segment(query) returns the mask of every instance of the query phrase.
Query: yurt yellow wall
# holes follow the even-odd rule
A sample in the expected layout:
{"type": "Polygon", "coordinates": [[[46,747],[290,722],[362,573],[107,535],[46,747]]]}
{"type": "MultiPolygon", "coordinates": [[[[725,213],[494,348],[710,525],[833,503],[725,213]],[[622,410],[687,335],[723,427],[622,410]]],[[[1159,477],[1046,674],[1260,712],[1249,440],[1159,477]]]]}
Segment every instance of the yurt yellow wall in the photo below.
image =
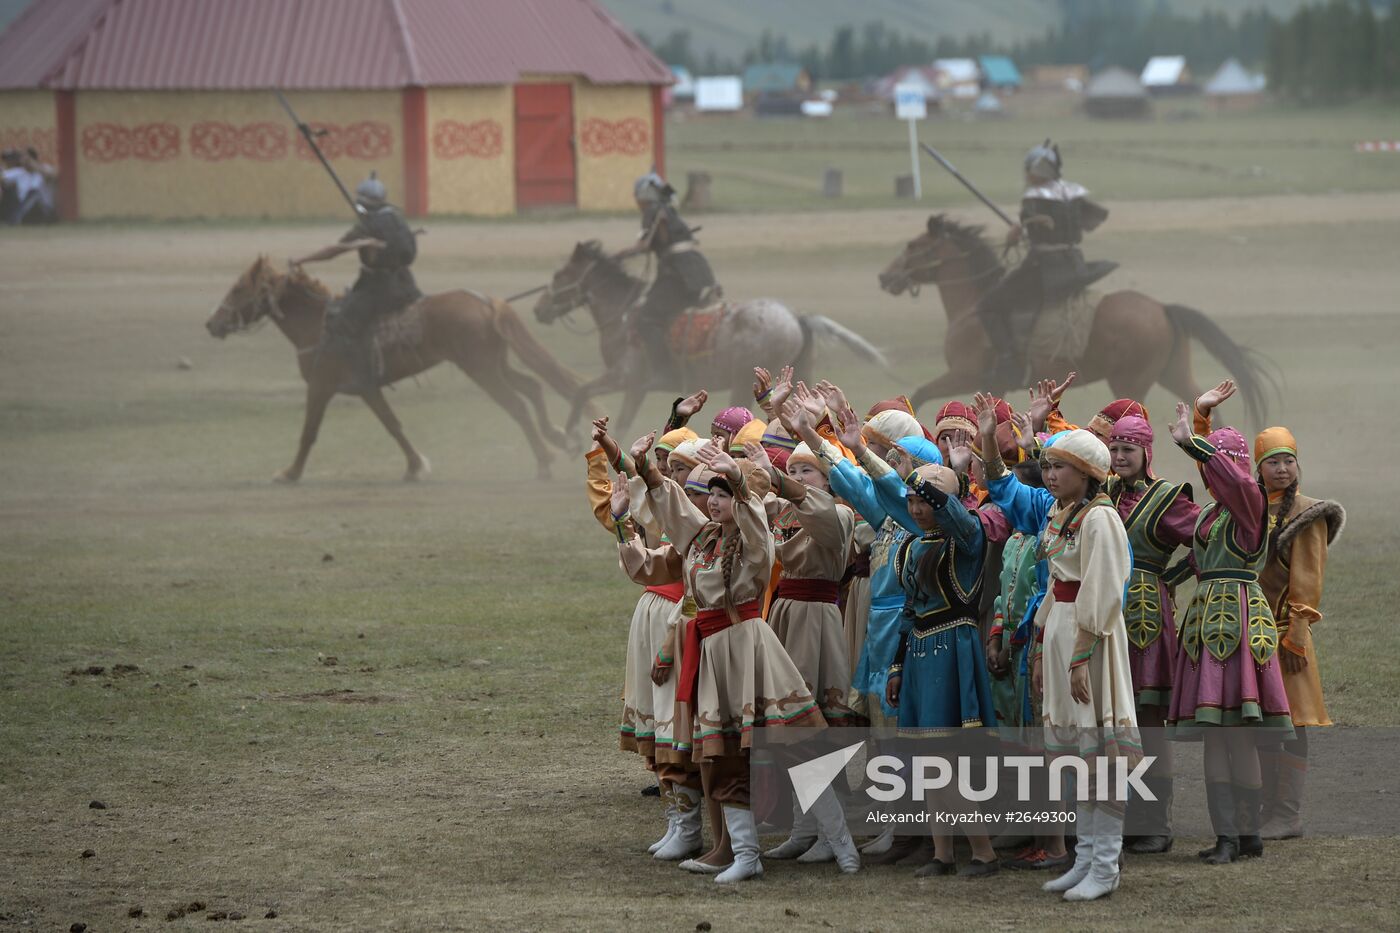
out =
{"type": "Polygon", "coordinates": [[[513,94],[510,86],[462,88],[430,88],[427,92],[427,113],[428,209],[430,213],[493,215],[511,214],[515,211],[513,94]]]}
{"type": "Polygon", "coordinates": [[[24,91],[0,91],[0,149],[34,147],[39,151],[42,159],[51,163],[57,163],[56,122],[55,98],[52,91],[24,91]]]}
{"type": "MultiPolygon", "coordinates": [[[[139,216],[156,218],[332,216],[350,211],[313,155],[301,149],[295,127],[270,92],[137,92],[81,91],[76,94],[76,133],[81,217],[88,218],[139,216]]],[[[359,92],[295,92],[287,96],[303,120],[330,131],[318,141],[350,190],[374,168],[395,199],[401,196],[403,183],[401,94],[396,91],[359,92]]]]}
{"type": "Polygon", "coordinates": [[[615,211],[633,209],[633,185],[636,179],[650,170],[653,164],[656,129],[653,125],[651,87],[643,85],[602,86],[579,80],[574,83],[574,114],[577,168],[577,205],[582,210],[615,211]]]}

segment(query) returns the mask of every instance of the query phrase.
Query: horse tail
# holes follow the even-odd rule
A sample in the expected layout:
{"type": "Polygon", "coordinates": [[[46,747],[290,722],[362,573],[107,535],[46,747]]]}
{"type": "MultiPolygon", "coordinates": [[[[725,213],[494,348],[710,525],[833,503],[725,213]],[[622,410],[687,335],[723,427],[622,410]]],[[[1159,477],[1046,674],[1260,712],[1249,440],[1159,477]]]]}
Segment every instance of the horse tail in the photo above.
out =
{"type": "Polygon", "coordinates": [[[527,367],[543,379],[564,398],[572,400],[583,383],[581,378],[554,358],[550,352],[534,338],[511,306],[501,299],[491,298],[489,302],[493,310],[492,316],[494,328],[527,367]]]}
{"type": "Polygon", "coordinates": [[[1268,406],[1267,400],[1270,395],[1277,395],[1277,382],[1267,367],[1267,359],[1262,354],[1238,344],[1217,324],[1202,312],[1184,305],[1170,304],[1165,306],[1166,314],[1174,329],[1184,337],[1197,339],[1213,357],[1224,366],[1238,386],[1246,406],[1246,413],[1253,423],[1260,425],[1265,424],[1268,406]]]}
{"type": "Polygon", "coordinates": [[[875,346],[856,332],[822,315],[804,315],[798,318],[803,334],[803,345],[798,359],[804,363],[810,363],[812,346],[816,338],[822,338],[838,342],[853,352],[862,360],[890,373],[890,365],[884,354],[875,346]]]}

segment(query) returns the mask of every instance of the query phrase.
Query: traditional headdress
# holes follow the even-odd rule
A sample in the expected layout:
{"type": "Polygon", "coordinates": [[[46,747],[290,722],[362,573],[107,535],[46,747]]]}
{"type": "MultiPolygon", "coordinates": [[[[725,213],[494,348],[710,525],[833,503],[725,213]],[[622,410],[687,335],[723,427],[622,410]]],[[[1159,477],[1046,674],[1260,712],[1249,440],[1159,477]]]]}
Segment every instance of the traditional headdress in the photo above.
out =
{"type": "Polygon", "coordinates": [[[685,427],[681,427],[663,434],[654,447],[659,450],[674,451],[677,446],[686,441],[699,439],[695,431],[685,427]]]}
{"type": "Polygon", "coordinates": [[[1115,423],[1121,418],[1130,415],[1136,415],[1146,420],[1149,419],[1148,412],[1142,404],[1132,399],[1117,399],[1104,408],[1090,420],[1087,429],[1102,439],[1109,436],[1115,423]]]}
{"type": "Polygon", "coordinates": [[[960,401],[955,400],[947,403],[939,409],[936,417],[934,429],[934,439],[940,437],[947,431],[963,430],[976,435],[977,427],[975,415],[967,405],[960,401]]]}
{"type": "Polygon", "coordinates": [[[723,433],[733,436],[745,425],[754,420],[753,414],[746,408],[736,406],[727,408],[718,413],[712,421],[712,433],[723,433]]]}
{"type": "Polygon", "coordinates": [[[940,464],[932,463],[921,466],[911,474],[910,481],[929,482],[945,494],[956,498],[959,494],[960,482],[958,476],[953,470],[940,464]]]}
{"type": "Polygon", "coordinates": [[[1258,434],[1254,443],[1254,461],[1256,466],[1272,456],[1283,453],[1291,454],[1296,457],[1298,453],[1298,445],[1294,436],[1286,427],[1276,426],[1266,429],[1258,434]]]}
{"type": "Polygon", "coordinates": [[[767,425],[760,419],[755,418],[742,426],[733,436],[730,446],[730,452],[742,455],[746,443],[760,444],[765,433],[767,425]]]}
{"type": "Polygon", "coordinates": [[[941,452],[935,443],[920,435],[911,435],[899,439],[898,446],[910,456],[917,468],[926,465],[942,465],[943,461],[941,452]]]}
{"type": "Polygon", "coordinates": [[[888,448],[895,446],[899,438],[924,432],[915,417],[906,411],[895,409],[888,409],[877,413],[869,418],[861,430],[862,435],[866,441],[876,443],[888,448]]]}
{"type": "Polygon", "coordinates": [[[697,437],[683,441],[672,450],[669,457],[670,461],[678,461],[692,467],[699,465],[698,451],[709,442],[708,438],[703,440],[697,437]]]}
{"type": "Polygon", "coordinates": [[[1092,433],[1083,429],[1076,429],[1064,433],[1055,439],[1055,443],[1046,449],[1044,455],[1046,459],[1067,463],[1101,483],[1106,480],[1110,465],[1110,456],[1106,445],[1092,433]]]}
{"type": "Polygon", "coordinates": [[[800,462],[808,463],[815,468],[820,469],[820,461],[816,455],[809,446],[805,442],[797,445],[787,459],[787,466],[800,462]]]}
{"type": "Polygon", "coordinates": [[[709,482],[718,475],[703,464],[694,468],[687,477],[684,486],[685,492],[708,495],[710,490],[709,482]]]}
{"type": "Polygon", "coordinates": [[[797,441],[790,436],[780,422],[775,419],[766,429],[760,441],[774,466],[781,471],[785,471],[788,458],[797,445],[797,441]]]}
{"type": "Polygon", "coordinates": [[[1145,474],[1149,479],[1153,478],[1152,469],[1154,432],[1149,422],[1139,415],[1126,415],[1116,422],[1109,437],[1109,443],[1124,443],[1140,447],[1144,450],[1145,474]]]}

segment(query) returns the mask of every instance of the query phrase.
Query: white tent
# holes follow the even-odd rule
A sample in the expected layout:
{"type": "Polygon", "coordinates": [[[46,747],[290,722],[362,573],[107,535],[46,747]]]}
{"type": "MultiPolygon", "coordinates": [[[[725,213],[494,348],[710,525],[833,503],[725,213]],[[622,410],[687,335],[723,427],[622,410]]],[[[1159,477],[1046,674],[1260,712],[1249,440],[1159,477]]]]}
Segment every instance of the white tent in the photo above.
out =
{"type": "Polygon", "coordinates": [[[1221,97],[1261,94],[1267,85],[1264,76],[1250,73],[1238,60],[1232,58],[1224,62],[1206,85],[1204,90],[1207,95],[1221,97]]]}
{"type": "Polygon", "coordinates": [[[1154,56],[1149,59],[1140,76],[1141,83],[1148,88],[1172,87],[1189,81],[1186,70],[1186,61],[1184,56],[1154,56]]]}
{"type": "Polygon", "coordinates": [[[698,111],[737,111],[743,108],[743,90],[742,81],[739,76],[714,76],[697,78],[695,82],[695,106],[698,111]]]}
{"type": "Polygon", "coordinates": [[[932,66],[938,76],[940,88],[952,96],[958,98],[974,99],[981,94],[981,72],[976,60],[969,58],[936,59],[932,66]]]}

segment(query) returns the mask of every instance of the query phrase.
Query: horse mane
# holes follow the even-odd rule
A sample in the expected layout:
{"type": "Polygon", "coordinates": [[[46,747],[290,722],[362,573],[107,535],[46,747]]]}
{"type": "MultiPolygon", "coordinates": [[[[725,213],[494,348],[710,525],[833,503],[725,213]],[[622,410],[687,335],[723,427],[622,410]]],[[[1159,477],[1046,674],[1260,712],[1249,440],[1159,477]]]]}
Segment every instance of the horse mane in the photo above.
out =
{"type": "Polygon", "coordinates": [[[609,254],[604,248],[601,241],[596,239],[583,242],[577,244],[573,258],[575,261],[582,260],[595,264],[595,274],[601,274],[606,278],[616,282],[635,284],[640,280],[630,274],[623,266],[622,261],[609,254]]]}
{"type": "Polygon", "coordinates": [[[971,268],[968,278],[979,283],[986,279],[985,287],[989,288],[997,283],[1004,272],[1005,268],[995,250],[986,240],[983,226],[963,223],[944,214],[934,214],[928,220],[928,232],[935,237],[944,236],[951,240],[967,257],[971,268]]]}

